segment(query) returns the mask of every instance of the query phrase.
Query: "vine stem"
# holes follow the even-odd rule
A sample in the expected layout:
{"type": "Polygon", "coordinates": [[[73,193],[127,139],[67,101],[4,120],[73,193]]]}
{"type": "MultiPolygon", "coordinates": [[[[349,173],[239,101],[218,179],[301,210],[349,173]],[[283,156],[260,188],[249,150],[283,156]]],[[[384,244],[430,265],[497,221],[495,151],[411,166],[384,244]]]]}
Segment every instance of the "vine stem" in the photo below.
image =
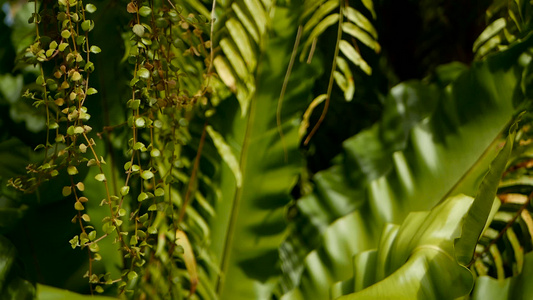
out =
{"type": "Polygon", "coordinates": [[[288,162],[288,155],[287,148],[285,142],[281,121],[281,117],[282,107],[284,97],[288,83],[296,57],[299,44],[302,34],[303,26],[299,25],[298,29],[295,42],[289,63],[283,83],[279,98],[277,107],[276,116],[277,127],[283,147],[284,153],[285,162],[288,162]]]}

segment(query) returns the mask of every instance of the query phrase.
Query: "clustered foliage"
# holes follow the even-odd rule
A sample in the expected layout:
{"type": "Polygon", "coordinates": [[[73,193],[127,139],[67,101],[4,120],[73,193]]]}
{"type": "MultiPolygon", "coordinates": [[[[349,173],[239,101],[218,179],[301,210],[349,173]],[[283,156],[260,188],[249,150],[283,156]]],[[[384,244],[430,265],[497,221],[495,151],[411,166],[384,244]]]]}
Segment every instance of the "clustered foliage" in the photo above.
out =
{"type": "MultiPolygon", "coordinates": [[[[338,299],[407,297],[483,299],[486,294],[505,294],[512,300],[533,269],[533,210],[531,104],[533,85],[532,2],[495,0],[486,7],[485,27],[467,50],[475,60],[468,66],[456,62],[434,68],[435,62],[424,62],[412,68],[428,70],[420,81],[398,82],[389,36],[380,37],[388,7],[397,7],[400,0],[212,0],[34,0],[27,5],[17,1],[3,2],[9,16],[15,17],[10,44],[17,57],[10,74],[0,74],[0,106],[6,98],[10,116],[0,129],[24,119],[30,131],[10,129],[0,136],[0,173],[0,181],[11,189],[0,188],[0,297],[82,297],[52,285],[86,294],[137,299],[338,299]],[[27,267],[29,260],[44,262],[36,253],[50,250],[76,266],[57,263],[61,277],[54,283],[51,268],[27,267]],[[17,105],[32,103],[32,114],[21,114],[17,105]],[[71,224],[46,222],[69,215],[71,224]],[[507,282],[504,287],[490,286],[494,279],[507,282]],[[32,145],[32,154],[25,156],[26,145],[32,145]],[[53,228],[51,235],[38,233],[53,228]]],[[[405,0],[407,7],[418,7],[423,22],[447,19],[440,9],[449,3],[405,0]]],[[[0,60],[15,55],[0,51],[0,60]]]]}
{"type": "MultiPolygon", "coordinates": [[[[96,149],[96,141],[91,137],[90,114],[84,103],[94,100],[97,90],[88,83],[96,65],[91,61],[92,55],[102,52],[99,46],[89,44],[90,34],[96,23],[88,17],[98,9],[94,4],[67,0],[54,3],[36,1],[30,22],[35,24],[35,42],[28,47],[21,59],[24,64],[37,65],[40,72],[32,89],[27,90],[23,96],[32,100],[35,108],[43,108],[46,115],[46,143],[38,145],[35,149],[45,155],[43,161],[27,166],[28,175],[9,180],[9,184],[19,190],[28,193],[34,192],[45,182],[66,171],[71,184],[62,188],[62,196],[71,199],[76,214],[71,222],[79,224],[80,232],[70,240],[72,248],[86,249],[90,258],[86,274],[92,291],[103,293],[106,286],[116,285],[120,294],[140,281],[140,286],[154,284],[157,291],[163,283],[159,276],[169,276],[176,271],[176,266],[168,260],[181,252],[191,275],[190,291],[194,293],[196,284],[195,265],[187,236],[180,228],[191,194],[205,133],[204,129],[192,175],[183,201],[176,200],[176,169],[182,168],[181,152],[191,139],[187,127],[190,118],[207,106],[211,65],[210,38],[210,22],[202,15],[184,14],[182,7],[176,7],[172,2],[150,1],[131,1],[125,8],[132,18],[124,35],[126,42],[126,59],[131,67],[130,99],[125,101],[127,117],[125,122],[106,128],[98,136],[109,135],[119,127],[127,128],[121,133],[126,139],[124,153],[124,185],[117,190],[110,185],[118,178],[108,178],[103,154],[96,149]],[[99,244],[105,239],[111,239],[123,256],[121,273],[114,278],[110,272],[98,274],[94,264],[102,260],[99,244]],[[103,199],[86,197],[86,185],[79,178],[80,168],[95,168],[93,179],[102,185],[103,199]],[[107,214],[96,226],[85,206],[90,201],[109,208],[107,214]],[[157,274],[151,274],[149,267],[144,271],[147,262],[157,274]]],[[[173,291],[167,285],[165,291],[173,291]]]]}

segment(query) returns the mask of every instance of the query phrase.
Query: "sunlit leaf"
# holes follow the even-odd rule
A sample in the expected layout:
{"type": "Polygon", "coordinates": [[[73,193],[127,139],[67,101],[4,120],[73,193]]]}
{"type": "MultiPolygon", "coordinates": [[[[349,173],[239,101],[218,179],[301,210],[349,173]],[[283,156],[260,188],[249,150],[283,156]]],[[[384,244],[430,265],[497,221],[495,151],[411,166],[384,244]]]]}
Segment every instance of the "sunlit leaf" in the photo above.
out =
{"type": "Polygon", "coordinates": [[[485,43],[491,38],[500,32],[506,26],[506,22],[505,18],[499,18],[490,24],[479,36],[476,40],[473,45],[473,52],[477,52],[481,46],[485,43]]]}
{"type": "Polygon", "coordinates": [[[239,164],[236,158],[231,149],[222,136],[212,128],[209,124],[206,128],[207,132],[213,141],[219,153],[222,158],[227,164],[233,173],[235,177],[237,188],[241,187],[242,183],[242,175],[239,164]]]}
{"type": "Polygon", "coordinates": [[[191,295],[195,293],[196,287],[198,283],[198,277],[196,261],[195,256],[193,252],[192,247],[188,238],[184,231],[180,230],[176,230],[176,245],[182,247],[184,251],[183,256],[186,268],[189,274],[189,278],[191,286],[190,289],[190,293],[191,295]]]}

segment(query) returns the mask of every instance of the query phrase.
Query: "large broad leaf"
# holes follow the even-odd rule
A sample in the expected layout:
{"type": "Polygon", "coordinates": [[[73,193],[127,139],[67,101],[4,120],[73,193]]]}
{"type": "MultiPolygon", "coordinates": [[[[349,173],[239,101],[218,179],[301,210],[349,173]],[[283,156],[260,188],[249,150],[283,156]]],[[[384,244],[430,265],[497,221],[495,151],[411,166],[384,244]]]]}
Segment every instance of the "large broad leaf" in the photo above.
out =
{"type": "MultiPolygon", "coordinates": [[[[401,122],[383,123],[346,141],[344,145],[345,152],[339,157],[335,166],[314,177],[316,188],[313,193],[299,200],[300,215],[295,221],[296,229],[282,249],[284,260],[283,268],[287,275],[281,286],[285,290],[300,285],[285,295],[283,299],[326,299],[332,282],[348,278],[353,272],[345,267],[351,260],[352,255],[376,247],[377,237],[387,222],[401,223],[410,211],[428,209],[449,196],[461,192],[472,196],[488,164],[496,154],[497,138],[518,110],[517,105],[524,99],[520,87],[523,67],[520,58],[533,40],[529,39],[506,51],[475,64],[449,85],[443,88],[435,95],[440,97],[433,113],[406,127],[411,118],[406,118],[401,122]],[[398,128],[409,128],[402,148],[391,147],[395,138],[388,139],[387,135],[397,136],[398,128]]],[[[420,88],[408,93],[413,85],[395,88],[407,92],[393,93],[389,96],[397,100],[388,103],[396,106],[397,114],[402,116],[407,110],[401,99],[412,99],[421,95],[420,88]]],[[[420,101],[433,101],[423,97],[420,101]]]]}
{"type": "Polygon", "coordinates": [[[281,116],[282,139],[276,121],[276,113],[280,94],[293,45],[297,28],[295,6],[290,9],[277,7],[273,16],[271,38],[265,38],[263,42],[265,46],[258,68],[259,72],[256,76],[257,91],[253,97],[245,117],[241,119],[236,101],[226,100],[217,109],[217,114],[208,122],[222,135],[240,162],[242,177],[242,186],[238,188],[233,171],[224,163],[220,172],[221,200],[215,205],[216,214],[210,225],[212,229],[212,250],[220,263],[220,276],[213,279],[218,282],[217,293],[220,299],[265,299],[270,297],[270,293],[276,282],[276,276],[280,274],[278,248],[286,234],[285,206],[291,199],[290,192],[297,180],[299,172],[303,166],[303,161],[298,149],[299,141],[297,132],[299,119],[311,97],[311,90],[315,79],[321,72],[316,64],[309,65],[303,64],[295,66],[284,98],[281,116]]]}
{"type": "Polygon", "coordinates": [[[100,296],[83,295],[66,290],[40,284],[37,284],[37,292],[36,299],[39,300],[87,300],[91,299],[102,300],[110,300],[115,298],[100,296]]]}
{"type": "Polygon", "coordinates": [[[512,128],[505,145],[491,165],[490,169],[480,186],[475,199],[464,195],[459,195],[448,199],[428,212],[418,212],[409,214],[401,227],[390,225],[385,228],[378,249],[357,255],[354,260],[354,278],[338,284],[333,291],[334,296],[343,296],[338,299],[360,299],[383,298],[410,299],[453,299],[466,295],[471,291],[474,281],[473,275],[464,264],[472,259],[479,237],[487,222],[494,203],[499,182],[511,154],[516,128],[516,123],[512,128]]]}
{"type": "Polygon", "coordinates": [[[391,225],[385,227],[377,250],[360,253],[354,260],[354,278],[336,285],[333,291],[333,298],[347,299],[453,299],[468,294],[472,288],[474,279],[470,271],[455,260],[453,242],[457,232],[461,227],[462,218],[472,203],[472,197],[461,195],[449,199],[439,205],[429,212],[418,212],[410,214],[401,226],[391,225]]]}

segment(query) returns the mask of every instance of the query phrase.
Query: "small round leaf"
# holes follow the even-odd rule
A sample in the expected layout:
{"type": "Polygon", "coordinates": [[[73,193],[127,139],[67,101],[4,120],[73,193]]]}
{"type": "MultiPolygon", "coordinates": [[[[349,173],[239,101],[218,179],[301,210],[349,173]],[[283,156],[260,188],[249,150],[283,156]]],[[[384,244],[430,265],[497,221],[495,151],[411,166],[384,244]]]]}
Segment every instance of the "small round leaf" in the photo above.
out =
{"type": "Polygon", "coordinates": [[[74,207],[76,210],[80,211],[84,210],[84,207],[82,203],[78,201],[76,201],[74,207]]]}
{"type": "Polygon", "coordinates": [[[145,170],[141,173],[141,177],[146,180],[148,180],[152,178],[153,178],[154,174],[149,170],[145,170]]]}
{"type": "Polygon", "coordinates": [[[93,54],[97,54],[101,52],[101,50],[98,46],[94,45],[90,47],[90,52],[95,53],[93,54]]]}
{"type": "Polygon", "coordinates": [[[71,76],[71,80],[75,81],[79,81],[82,78],[79,72],[75,71],[74,71],[71,76]]]}
{"type": "Polygon", "coordinates": [[[161,153],[160,154],[160,150],[156,149],[153,149],[150,153],[151,157],[159,157],[161,153]]]}
{"type": "Polygon", "coordinates": [[[146,17],[150,15],[152,11],[150,7],[146,6],[142,6],[139,10],[139,14],[144,17],[146,17]]]}
{"type": "Polygon", "coordinates": [[[95,177],[96,180],[102,182],[106,180],[106,178],[104,174],[102,173],[98,174],[95,177]]]}
{"type": "Polygon", "coordinates": [[[120,190],[121,195],[124,196],[128,194],[130,189],[130,187],[128,186],[123,186],[120,190]]]}
{"type": "Polygon", "coordinates": [[[142,37],[144,35],[145,29],[142,25],[138,24],[135,24],[132,29],[135,34],[140,37],[142,37]]]}
{"type": "Polygon", "coordinates": [[[64,186],[62,190],[62,195],[65,197],[69,196],[71,194],[72,190],[71,191],[71,186],[64,186]]]}
{"type": "Polygon", "coordinates": [[[164,196],[165,193],[163,188],[157,188],[154,193],[156,197],[164,196]]]}
{"type": "Polygon", "coordinates": [[[137,273],[134,271],[130,271],[127,276],[128,278],[128,280],[133,280],[138,277],[137,273]]]}
{"type": "Polygon", "coordinates": [[[144,193],[140,193],[137,199],[140,203],[141,202],[145,200],[148,199],[148,195],[147,194],[143,192],[144,193]]]}
{"type": "Polygon", "coordinates": [[[94,13],[97,9],[97,7],[93,4],[88,4],[85,6],[85,10],[90,13],[94,13]]]}
{"type": "Polygon", "coordinates": [[[68,166],[67,169],[67,173],[72,176],[78,174],[78,170],[77,169],[75,166],[68,166]]]}
{"type": "Polygon", "coordinates": [[[137,71],[137,75],[142,78],[147,79],[150,77],[150,72],[145,68],[141,68],[137,71]]]}
{"type": "Polygon", "coordinates": [[[70,38],[71,34],[69,30],[66,29],[61,32],[61,36],[66,39],[70,38]]]}

